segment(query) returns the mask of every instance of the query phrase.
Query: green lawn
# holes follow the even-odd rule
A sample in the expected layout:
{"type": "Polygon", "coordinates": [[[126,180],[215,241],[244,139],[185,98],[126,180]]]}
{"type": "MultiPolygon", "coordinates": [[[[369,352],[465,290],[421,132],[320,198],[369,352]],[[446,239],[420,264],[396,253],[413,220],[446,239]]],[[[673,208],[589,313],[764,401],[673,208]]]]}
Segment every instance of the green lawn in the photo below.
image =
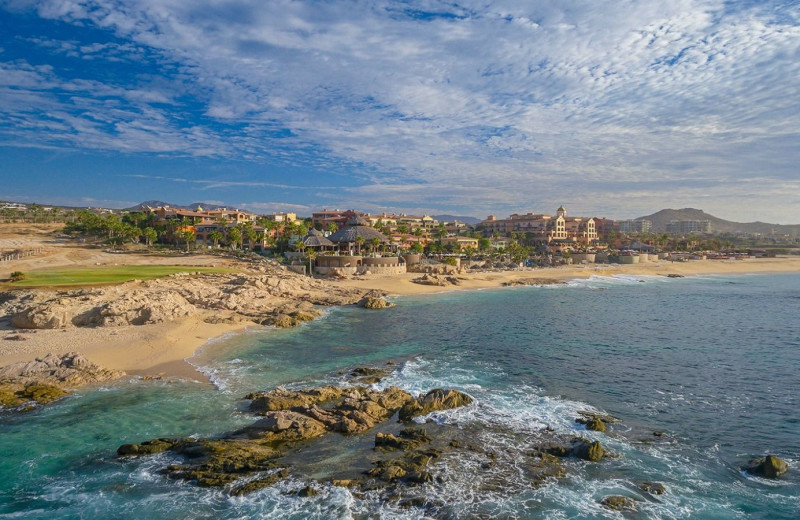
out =
{"type": "Polygon", "coordinates": [[[181,272],[219,273],[234,272],[230,269],[206,267],[158,265],[135,265],[132,266],[94,267],[66,269],[49,269],[25,272],[25,279],[14,283],[2,284],[8,287],[54,287],[94,285],[119,283],[137,279],[143,280],[159,278],[181,272]]]}

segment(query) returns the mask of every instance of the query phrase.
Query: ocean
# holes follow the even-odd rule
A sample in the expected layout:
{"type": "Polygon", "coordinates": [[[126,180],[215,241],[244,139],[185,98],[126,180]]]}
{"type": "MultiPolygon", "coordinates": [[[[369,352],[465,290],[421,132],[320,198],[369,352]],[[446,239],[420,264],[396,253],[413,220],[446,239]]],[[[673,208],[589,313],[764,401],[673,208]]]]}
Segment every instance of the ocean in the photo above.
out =
{"type": "Polygon", "coordinates": [[[557,286],[520,287],[395,298],[396,307],[377,312],[352,307],[330,309],[323,318],[291,330],[255,330],[215,340],[191,360],[215,385],[173,380],[126,379],[98,389],[85,389],[62,401],[27,414],[0,417],[0,518],[86,519],[399,518],[597,518],[788,519],[800,517],[800,274],[672,277],[637,276],[594,277],[557,286]],[[477,455],[463,455],[436,462],[431,469],[439,478],[418,488],[429,504],[406,507],[378,495],[319,484],[317,496],[299,497],[294,492],[316,476],[348,464],[348,454],[375,436],[332,439],[324,456],[300,462],[288,480],[246,496],[232,498],[223,491],[165,478],[159,471],[174,458],[169,453],[136,459],[117,459],[116,447],[157,437],[216,436],[254,422],[241,397],[255,390],[344,383],[344,373],[356,366],[389,364],[394,370],[378,387],[396,385],[415,394],[439,387],[461,389],[476,400],[471,406],[434,414],[429,420],[467,431],[486,453],[495,453],[498,464],[488,465],[477,455]],[[615,456],[598,463],[566,460],[567,476],[533,486],[520,464],[532,439],[546,430],[598,440],[615,456]],[[764,480],[741,471],[750,459],[770,453],[785,459],[793,469],[779,480],[764,480]],[[575,421],[580,410],[609,414],[621,420],[605,433],[589,431],[575,421]],[[599,501],[613,494],[636,500],[636,511],[622,514],[605,508],[599,501]],[[639,489],[642,482],[662,482],[667,492],[654,496],[639,489]]]}

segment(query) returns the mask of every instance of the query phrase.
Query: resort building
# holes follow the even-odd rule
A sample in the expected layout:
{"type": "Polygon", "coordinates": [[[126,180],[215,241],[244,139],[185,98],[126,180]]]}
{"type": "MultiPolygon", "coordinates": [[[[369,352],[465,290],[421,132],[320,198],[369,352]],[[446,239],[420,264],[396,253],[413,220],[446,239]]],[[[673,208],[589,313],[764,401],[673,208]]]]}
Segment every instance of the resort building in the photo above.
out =
{"type": "Polygon", "coordinates": [[[355,217],[362,217],[366,214],[352,209],[343,211],[338,209],[332,210],[326,209],[312,213],[312,227],[325,230],[331,222],[338,227],[342,227],[350,220],[355,217]]]}
{"type": "Polygon", "coordinates": [[[463,251],[469,249],[478,250],[478,239],[464,236],[451,236],[449,237],[442,237],[441,242],[442,246],[446,248],[449,246],[460,251],[463,251]]]}
{"type": "Polygon", "coordinates": [[[622,233],[649,233],[652,229],[652,222],[647,219],[636,219],[634,220],[624,220],[618,221],[618,230],[622,233]]]}
{"type": "Polygon", "coordinates": [[[554,216],[532,213],[522,214],[512,214],[506,219],[498,219],[492,215],[478,225],[486,238],[495,234],[507,236],[512,233],[524,234],[525,239],[533,243],[546,245],[555,242],[564,245],[580,245],[585,246],[592,245],[598,241],[598,236],[594,219],[583,217],[569,217],[564,207],[560,206],[554,216]]]}
{"type": "Polygon", "coordinates": [[[712,231],[712,226],[710,220],[672,220],[666,226],[666,231],[671,234],[680,235],[694,233],[705,233],[710,234],[712,231]]]}
{"type": "Polygon", "coordinates": [[[272,213],[270,214],[263,215],[264,218],[277,222],[294,222],[298,219],[296,213],[272,213]]]}

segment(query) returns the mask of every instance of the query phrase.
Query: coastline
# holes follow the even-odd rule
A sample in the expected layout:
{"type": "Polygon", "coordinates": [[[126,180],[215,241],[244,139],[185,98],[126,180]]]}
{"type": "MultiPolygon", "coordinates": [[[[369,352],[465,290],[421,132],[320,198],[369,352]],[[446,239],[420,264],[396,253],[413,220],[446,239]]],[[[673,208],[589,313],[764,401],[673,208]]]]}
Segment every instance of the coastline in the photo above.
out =
{"type": "Polygon", "coordinates": [[[124,371],[129,376],[156,377],[173,377],[209,383],[208,377],[186,361],[211,340],[227,334],[242,332],[254,323],[218,324],[208,324],[198,318],[189,318],[178,321],[149,325],[135,325],[112,327],[23,330],[19,329],[7,330],[5,336],[12,332],[25,338],[23,341],[5,340],[0,341],[0,365],[29,361],[52,352],[60,355],[72,351],[78,351],[92,361],[106,368],[124,371]]]}
{"type": "Polygon", "coordinates": [[[332,282],[344,287],[381,290],[391,295],[412,295],[438,293],[447,291],[472,290],[501,287],[505,283],[528,278],[561,281],[599,276],[630,275],[657,276],[678,275],[683,276],[760,274],[786,272],[800,272],[800,257],[780,257],[738,260],[695,260],[684,262],[671,262],[663,260],[641,264],[593,264],[538,268],[527,268],[509,271],[472,271],[454,275],[461,281],[458,285],[435,286],[413,283],[412,279],[423,276],[422,272],[380,277],[375,276],[332,282]]]}
{"type": "MultiPolygon", "coordinates": [[[[132,376],[150,376],[175,377],[209,383],[208,377],[186,361],[211,340],[230,333],[239,333],[256,324],[251,322],[210,324],[199,318],[188,318],[177,321],[148,325],[132,325],[116,327],[23,330],[19,329],[5,329],[2,336],[17,335],[24,337],[24,341],[4,339],[0,340],[0,366],[21,361],[28,361],[51,352],[59,354],[77,350],[93,362],[110,369],[121,370],[132,376]]],[[[423,275],[416,273],[381,277],[373,276],[330,282],[344,288],[377,289],[392,295],[407,295],[428,294],[456,290],[472,290],[501,287],[504,283],[525,279],[569,280],[594,276],[639,275],[659,276],[728,275],[788,272],[800,272],[800,257],[782,257],[767,259],[750,259],[733,261],[697,260],[686,262],[671,262],[663,261],[632,265],[606,264],[537,268],[492,272],[475,271],[458,274],[460,285],[436,286],[415,284],[411,280],[423,275]]]]}

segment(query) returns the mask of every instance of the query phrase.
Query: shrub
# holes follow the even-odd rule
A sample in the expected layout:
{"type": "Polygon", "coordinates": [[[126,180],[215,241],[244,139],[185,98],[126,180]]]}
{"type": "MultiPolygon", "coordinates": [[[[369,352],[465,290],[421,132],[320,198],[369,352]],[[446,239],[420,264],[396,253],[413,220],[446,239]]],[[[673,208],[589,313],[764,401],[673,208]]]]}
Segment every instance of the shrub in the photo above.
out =
{"type": "Polygon", "coordinates": [[[21,281],[21,280],[25,279],[25,274],[19,271],[16,271],[11,273],[10,277],[10,281],[13,282],[21,281]]]}

